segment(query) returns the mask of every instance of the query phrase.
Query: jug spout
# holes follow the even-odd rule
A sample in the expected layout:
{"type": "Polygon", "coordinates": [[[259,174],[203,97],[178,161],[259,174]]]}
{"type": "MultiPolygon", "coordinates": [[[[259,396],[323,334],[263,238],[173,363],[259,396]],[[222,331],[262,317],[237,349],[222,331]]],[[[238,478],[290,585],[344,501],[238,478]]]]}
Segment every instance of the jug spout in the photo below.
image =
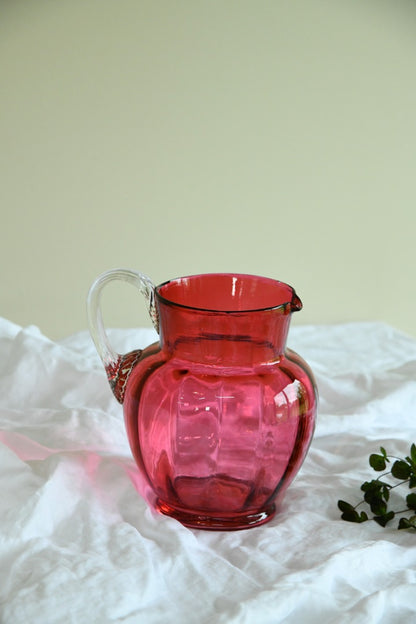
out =
{"type": "Polygon", "coordinates": [[[293,312],[299,311],[301,310],[303,306],[302,302],[298,296],[295,291],[293,291],[293,295],[292,297],[290,310],[293,312]]]}

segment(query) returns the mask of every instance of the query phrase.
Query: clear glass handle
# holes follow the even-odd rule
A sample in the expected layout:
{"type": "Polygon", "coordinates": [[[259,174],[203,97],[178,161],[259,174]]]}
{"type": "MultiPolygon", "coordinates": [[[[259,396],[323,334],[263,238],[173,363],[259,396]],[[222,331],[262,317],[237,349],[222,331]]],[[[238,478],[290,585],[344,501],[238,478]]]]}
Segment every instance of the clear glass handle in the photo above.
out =
{"type": "Polygon", "coordinates": [[[88,293],[87,304],[88,323],[91,336],[99,355],[103,362],[112,389],[117,399],[122,403],[124,398],[124,390],[129,375],[140,357],[142,351],[138,350],[122,355],[115,352],[110,343],[105,330],[101,310],[101,297],[103,289],[110,281],[120,280],[125,281],[137,287],[146,300],[148,311],[155,329],[159,333],[159,321],[154,296],[155,288],[153,283],[147,275],[128,269],[112,269],[99,276],[92,285],[88,293]]]}

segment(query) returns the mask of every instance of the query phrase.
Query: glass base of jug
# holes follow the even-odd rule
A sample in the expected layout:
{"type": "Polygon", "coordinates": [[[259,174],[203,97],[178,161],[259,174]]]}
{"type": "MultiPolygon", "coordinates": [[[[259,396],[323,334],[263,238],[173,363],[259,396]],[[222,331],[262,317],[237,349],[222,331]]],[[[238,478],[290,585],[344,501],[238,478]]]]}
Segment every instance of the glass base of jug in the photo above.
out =
{"type": "Polygon", "coordinates": [[[174,507],[158,499],[156,503],[156,509],[163,514],[174,518],[184,525],[190,528],[209,530],[220,530],[224,531],[241,530],[255,527],[263,524],[271,520],[274,516],[276,512],[276,508],[274,504],[268,506],[257,512],[237,514],[233,513],[217,515],[200,512],[194,512],[174,507]]]}

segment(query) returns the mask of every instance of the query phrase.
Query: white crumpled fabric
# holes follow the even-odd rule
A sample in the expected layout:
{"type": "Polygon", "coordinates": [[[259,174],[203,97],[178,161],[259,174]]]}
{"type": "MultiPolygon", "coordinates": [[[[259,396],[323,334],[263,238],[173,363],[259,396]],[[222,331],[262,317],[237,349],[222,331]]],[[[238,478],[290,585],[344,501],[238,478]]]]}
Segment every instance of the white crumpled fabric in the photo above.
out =
{"type": "MultiPolygon", "coordinates": [[[[52,342],[34,327],[22,328],[0,319],[0,493],[0,620],[3,624],[108,623],[255,624],[398,623],[416,621],[416,533],[389,528],[382,528],[375,523],[351,524],[340,520],[337,499],[359,502],[361,482],[376,475],[368,466],[368,455],[383,446],[393,455],[407,455],[411,441],[416,440],[416,341],[386,325],[375,323],[292,327],[288,344],[302,355],[313,368],[321,395],[316,433],[304,466],[286,494],[281,512],[270,523],[250,530],[231,532],[194,531],[152,511],[136,491],[137,474],[125,434],[121,406],[113,399],[104,370],[86,331],[59,342],[52,342]]],[[[111,342],[121,351],[148,344],[156,338],[152,330],[110,331],[111,342]]]]}

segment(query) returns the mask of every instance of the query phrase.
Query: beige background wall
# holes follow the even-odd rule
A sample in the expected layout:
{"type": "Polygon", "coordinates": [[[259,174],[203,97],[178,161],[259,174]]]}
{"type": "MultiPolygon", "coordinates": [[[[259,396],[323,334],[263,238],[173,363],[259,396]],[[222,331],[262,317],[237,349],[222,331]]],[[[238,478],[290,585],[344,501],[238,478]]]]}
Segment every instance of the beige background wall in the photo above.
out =
{"type": "MultiPolygon", "coordinates": [[[[382,320],[416,336],[415,248],[416,202],[416,2],[400,0],[204,0],[0,0],[0,203],[2,219],[0,254],[0,314],[21,325],[36,324],[52,339],[86,328],[85,299],[89,285],[99,272],[121,265],[142,270],[158,282],[183,274],[223,270],[265,274],[293,284],[304,302],[304,311],[295,317],[297,323],[328,323],[361,320],[382,320]]],[[[127,285],[112,288],[104,300],[107,324],[122,326],[149,324],[143,304],[127,285]]]]}

